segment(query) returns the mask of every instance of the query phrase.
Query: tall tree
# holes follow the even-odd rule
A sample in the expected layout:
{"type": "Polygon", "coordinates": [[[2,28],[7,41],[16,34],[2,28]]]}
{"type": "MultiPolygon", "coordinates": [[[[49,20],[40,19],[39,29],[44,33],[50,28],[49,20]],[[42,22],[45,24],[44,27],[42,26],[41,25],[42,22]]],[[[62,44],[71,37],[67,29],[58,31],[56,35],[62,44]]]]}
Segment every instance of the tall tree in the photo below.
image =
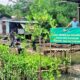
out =
{"type": "Polygon", "coordinates": [[[19,13],[20,11],[23,16],[24,16],[28,13],[30,4],[32,3],[32,0],[19,0],[14,4],[16,5],[13,5],[14,12],[15,10],[16,12],[18,9],[19,13]]]}
{"type": "Polygon", "coordinates": [[[72,17],[76,15],[77,9],[77,4],[67,3],[63,3],[59,2],[63,0],[55,0],[57,1],[53,0],[34,0],[34,2],[30,5],[29,10],[30,11],[28,15],[27,14],[27,19],[30,20],[34,20],[38,21],[39,24],[34,27],[33,35],[33,37],[35,33],[35,36],[38,36],[42,34],[47,34],[49,29],[52,27],[54,27],[58,26],[58,23],[62,24],[62,26],[66,26],[70,20],[70,17],[72,17]],[[37,26],[37,30],[36,28],[37,26]]]}

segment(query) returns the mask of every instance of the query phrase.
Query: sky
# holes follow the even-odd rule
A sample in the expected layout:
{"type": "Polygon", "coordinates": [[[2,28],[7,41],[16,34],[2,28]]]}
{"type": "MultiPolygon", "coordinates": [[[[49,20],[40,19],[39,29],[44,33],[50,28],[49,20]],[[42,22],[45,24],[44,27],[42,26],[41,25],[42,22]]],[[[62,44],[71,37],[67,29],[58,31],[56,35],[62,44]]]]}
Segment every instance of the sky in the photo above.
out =
{"type": "MultiPolygon", "coordinates": [[[[11,4],[13,3],[9,0],[0,0],[0,4],[7,5],[11,4]]],[[[12,0],[15,1],[17,0],[12,0]]]]}

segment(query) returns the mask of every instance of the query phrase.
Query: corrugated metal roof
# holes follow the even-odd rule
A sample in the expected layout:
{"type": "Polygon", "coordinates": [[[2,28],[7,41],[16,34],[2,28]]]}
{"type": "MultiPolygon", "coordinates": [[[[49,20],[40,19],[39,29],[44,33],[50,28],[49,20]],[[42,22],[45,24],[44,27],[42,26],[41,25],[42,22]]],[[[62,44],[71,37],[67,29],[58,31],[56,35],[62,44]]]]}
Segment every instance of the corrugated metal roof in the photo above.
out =
{"type": "Polygon", "coordinates": [[[10,21],[8,22],[20,23],[38,23],[38,21],[10,21]]]}
{"type": "Polygon", "coordinates": [[[21,21],[17,20],[7,19],[4,19],[0,20],[1,21],[9,22],[18,23],[24,23],[22,24],[31,23],[38,23],[38,21],[29,21],[19,20],[21,21]]]}

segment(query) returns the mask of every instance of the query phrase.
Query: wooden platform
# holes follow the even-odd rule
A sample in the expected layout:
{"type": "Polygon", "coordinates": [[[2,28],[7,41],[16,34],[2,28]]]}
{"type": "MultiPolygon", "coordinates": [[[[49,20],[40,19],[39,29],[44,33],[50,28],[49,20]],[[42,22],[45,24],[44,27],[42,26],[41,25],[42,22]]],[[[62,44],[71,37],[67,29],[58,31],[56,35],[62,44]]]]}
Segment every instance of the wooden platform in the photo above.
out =
{"type": "Polygon", "coordinates": [[[65,51],[76,50],[80,50],[80,48],[45,48],[44,51],[65,51]]]}

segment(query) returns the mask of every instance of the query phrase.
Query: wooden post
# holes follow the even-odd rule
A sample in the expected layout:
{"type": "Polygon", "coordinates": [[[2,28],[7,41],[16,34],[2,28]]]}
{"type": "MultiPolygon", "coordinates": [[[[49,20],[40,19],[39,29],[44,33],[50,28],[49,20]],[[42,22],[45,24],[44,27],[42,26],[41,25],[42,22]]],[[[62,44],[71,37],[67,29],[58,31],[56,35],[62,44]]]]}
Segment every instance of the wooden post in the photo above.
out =
{"type": "Polygon", "coordinates": [[[65,50],[64,52],[64,57],[66,58],[67,57],[66,52],[65,50]]]}
{"type": "Polygon", "coordinates": [[[50,45],[50,54],[52,57],[51,50],[51,42],[50,45]]]}
{"type": "Polygon", "coordinates": [[[77,11],[78,15],[78,17],[77,15],[79,22],[80,20],[80,4],[78,3],[77,11]]]}
{"type": "Polygon", "coordinates": [[[46,49],[45,44],[45,40],[43,38],[43,46],[42,44],[43,49],[42,50],[45,55],[44,50],[46,49]]]}
{"type": "MultiPolygon", "coordinates": [[[[65,73],[68,73],[68,67],[66,63],[65,66],[65,73]]],[[[64,56],[66,59],[67,55],[67,51],[64,51],[64,56]]]]}
{"type": "MultiPolygon", "coordinates": [[[[40,56],[40,62],[39,69],[38,80],[42,80],[41,73],[41,53],[40,56]]],[[[39,38],[40,50],[40,54],[41,52],[41,35],[39,38]]]]}

